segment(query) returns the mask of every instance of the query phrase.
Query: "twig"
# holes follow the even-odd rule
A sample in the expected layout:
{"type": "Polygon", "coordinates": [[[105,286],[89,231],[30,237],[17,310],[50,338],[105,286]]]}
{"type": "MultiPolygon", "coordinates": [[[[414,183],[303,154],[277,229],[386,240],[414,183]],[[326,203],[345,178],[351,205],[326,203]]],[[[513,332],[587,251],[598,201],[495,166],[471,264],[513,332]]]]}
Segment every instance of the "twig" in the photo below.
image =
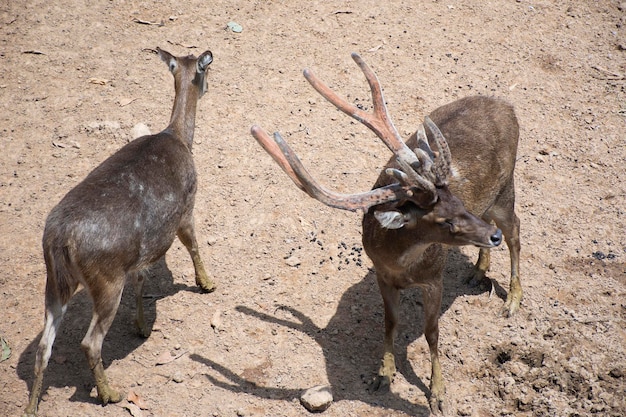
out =
{"type": "Polygon", "coordinates": [[[603,75],[591,75],[595,78],[605,80],[622,80],[626,79],[626,75],[618,73],[613,72],[596,65],[592,65],[591,68],[603,74],[603,75]]]}
{"type": "Polygon", "coordinates": [[[165,25],[164,21],[162,20],[159,22],[154,22],[140,19],[136,18],[133,18],[132,21],[136,23],[147,25],[152,25],[161,27],[165,25]]]}

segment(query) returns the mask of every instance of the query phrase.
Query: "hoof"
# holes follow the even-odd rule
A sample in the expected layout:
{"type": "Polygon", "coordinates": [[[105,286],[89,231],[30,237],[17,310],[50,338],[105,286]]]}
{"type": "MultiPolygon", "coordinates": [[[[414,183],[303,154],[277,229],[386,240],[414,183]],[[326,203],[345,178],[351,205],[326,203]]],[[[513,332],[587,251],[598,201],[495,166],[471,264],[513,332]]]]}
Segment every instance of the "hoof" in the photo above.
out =
{"type": "Polygon", "coordinates": [[[144,338],[148,338],[151,334],[151,329],[146,326],[147,325],[141,326],[137,324],[136,325],[136,329],[137,335],[144,338]]]}
{"type": "Polygon", "coordinates": [[[107,405],[109,403],[116,403],[121,401],[122,397],[120,393],[110,388],[109,388],[103,393],[98,392],[98,396],[103,405],[107,405]]]}
{"type": "Polygon", "coordinates": [[[516,314],[520,307],[520,303],[506,303],[502,309],[501,311],[501,315],[507,318],[509,318],[516,314]]]}
{"type": "Polygon", "coordinates": [[[432,414],[435,415],[441,415],[445,414],[444,412],[443,399],[437,398],[433,396],[433,397],[430,398],[429,403],[430,409],[432,414]]]}
{"type": "Polygon", "coordinates": [[[484,290],[488,290],[492,288],[492,283],[490,279],[486,277],[485,273],[482,271],[476,270],[473,274],[465,279],[465,283],[471,288],[478,288],[484,290]]]}
{"type": "Polygon", "coordinates": [[[215,284],[211,284],[211,285],[204,286],[200,286],[201,289],[203,293],[209,293],[214,292],[217,287],[215,284]]]}
{"type": "Polygon", "coordinates": [[[372,382],[369,387],[370,394],[375,392],[379,393],[384,394],[389,392],[392,380],[389,376],[377,375],[372,382]]]}
{"type": "Polygon", "coordinates": [[[213,282],[207,278],[203,279],[196,279],[196,283],[203,293],[210,293],[214,291],[217,287],[217,285],[213,282]]]}

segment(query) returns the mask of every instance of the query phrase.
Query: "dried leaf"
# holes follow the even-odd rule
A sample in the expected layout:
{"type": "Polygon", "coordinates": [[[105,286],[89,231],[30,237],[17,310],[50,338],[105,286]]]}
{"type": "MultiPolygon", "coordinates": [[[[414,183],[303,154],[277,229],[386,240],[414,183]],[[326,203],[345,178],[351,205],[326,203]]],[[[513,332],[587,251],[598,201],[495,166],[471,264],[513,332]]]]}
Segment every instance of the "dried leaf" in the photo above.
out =
{"type": "Polygon", "coordinates": [[[0,362],[7,360],[11,355],[11,350],[8,343],[6,339],[2,337],[0,337],[0,362]]]}
{"type": "Polygon", "coordinates": [[[145,400],[132,390],[130,390],[127,397],[127,401],[131,402],[138,406],[141,409],[146,410],[149,408],[146,403],[145,400]]]}
{"type": "Polygon", "coordinates": [[[163,365],[171,362],[179,358],[184,355],[187,351],[183,351],[176,355],[172,355],[169,351],[165,351],[161,354],[160,354],[158,358],[157,357],[156,365],[163,365]]]}
{"type": "Polygon", "coordinates": [[[133,417],[143,417],[143,413],[140,408],[136,405],[132,403],[128,403],[123,405],[123,407],[127,409],[133,417]]]}

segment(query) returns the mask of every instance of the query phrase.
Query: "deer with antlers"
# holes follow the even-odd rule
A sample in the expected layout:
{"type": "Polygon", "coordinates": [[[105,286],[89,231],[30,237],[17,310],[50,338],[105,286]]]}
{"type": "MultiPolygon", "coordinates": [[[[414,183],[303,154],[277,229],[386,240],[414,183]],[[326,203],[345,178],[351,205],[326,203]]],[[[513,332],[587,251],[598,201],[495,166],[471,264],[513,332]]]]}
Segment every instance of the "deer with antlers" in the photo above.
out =
{"type": "Polygon", "coordinates": [[[384,352],[381,366],[373,387],[377,389],[389,388],[395,373],[394,342],[398,320],[399,290],[417,286],[422,290],[425,321],[424,332],[431,356],[430,407],[434,413],[442,413],[445,388],[438,354],[439,318],[442,300],[443,282],[442,274],[449,246],[473,245],[481,248],[471,281],[479,282],[484,279],[490,263],[490,249],[499,245],[504,237],[510,253],[511,269],[510,289],[502,312],[507,317],[519,310],[522,294],[519,272],[519,220],[514,211],[514,171],[519,134],[519,126],[512,107],[501,100],[479,96],[464,98],[443,106],[432,112],[405,144],[391,121],[377,76],[356,53],[351,56],[364,73],[370,87],[373,101],[373,113],[369,113],[343,100],[307,69],[303,75],[317,91],[340,110],[362,123],[375,133],[394,154],[383,170],[371,191],[357,194],[341,194],[325,189],[313,179],[294,152],[278,132],[272,140],[259,126],[252,126],[251,133],[301,190],[328,206],[352,211],[363,210],[363,245],[374,265],[384,304],[385,318],[384,352]]]}

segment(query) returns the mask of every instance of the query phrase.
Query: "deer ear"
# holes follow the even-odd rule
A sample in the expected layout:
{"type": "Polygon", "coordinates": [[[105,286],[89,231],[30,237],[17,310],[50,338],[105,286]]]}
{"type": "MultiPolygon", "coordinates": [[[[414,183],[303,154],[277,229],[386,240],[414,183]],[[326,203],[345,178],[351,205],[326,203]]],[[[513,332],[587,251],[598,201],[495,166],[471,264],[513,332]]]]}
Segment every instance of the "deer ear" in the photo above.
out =
{"type": "Polygon", "coordinates": [[[174,73],[175,70],[177,66],[177,62],[175,57],[171,54],[168,52],[157,47],[156,49],[162,61],[166,63],[168,65],[170,72],[174,73]]]}
{"type": "Polygon", "coordinates": [[[398,229],[403,227],[406,223],[404,214],[399,211],[391,210],[393,211],[375,211],[374,215],[383,228],[390,229],[398,229]]]}
{"type": "Polygon", "coordinates": [[[200,55],[197,62],[197,68],[198,72],[204,72],[211,62],[212,64],[213,58],[211,51],[207,50],[207,51],[200,55]]]}

